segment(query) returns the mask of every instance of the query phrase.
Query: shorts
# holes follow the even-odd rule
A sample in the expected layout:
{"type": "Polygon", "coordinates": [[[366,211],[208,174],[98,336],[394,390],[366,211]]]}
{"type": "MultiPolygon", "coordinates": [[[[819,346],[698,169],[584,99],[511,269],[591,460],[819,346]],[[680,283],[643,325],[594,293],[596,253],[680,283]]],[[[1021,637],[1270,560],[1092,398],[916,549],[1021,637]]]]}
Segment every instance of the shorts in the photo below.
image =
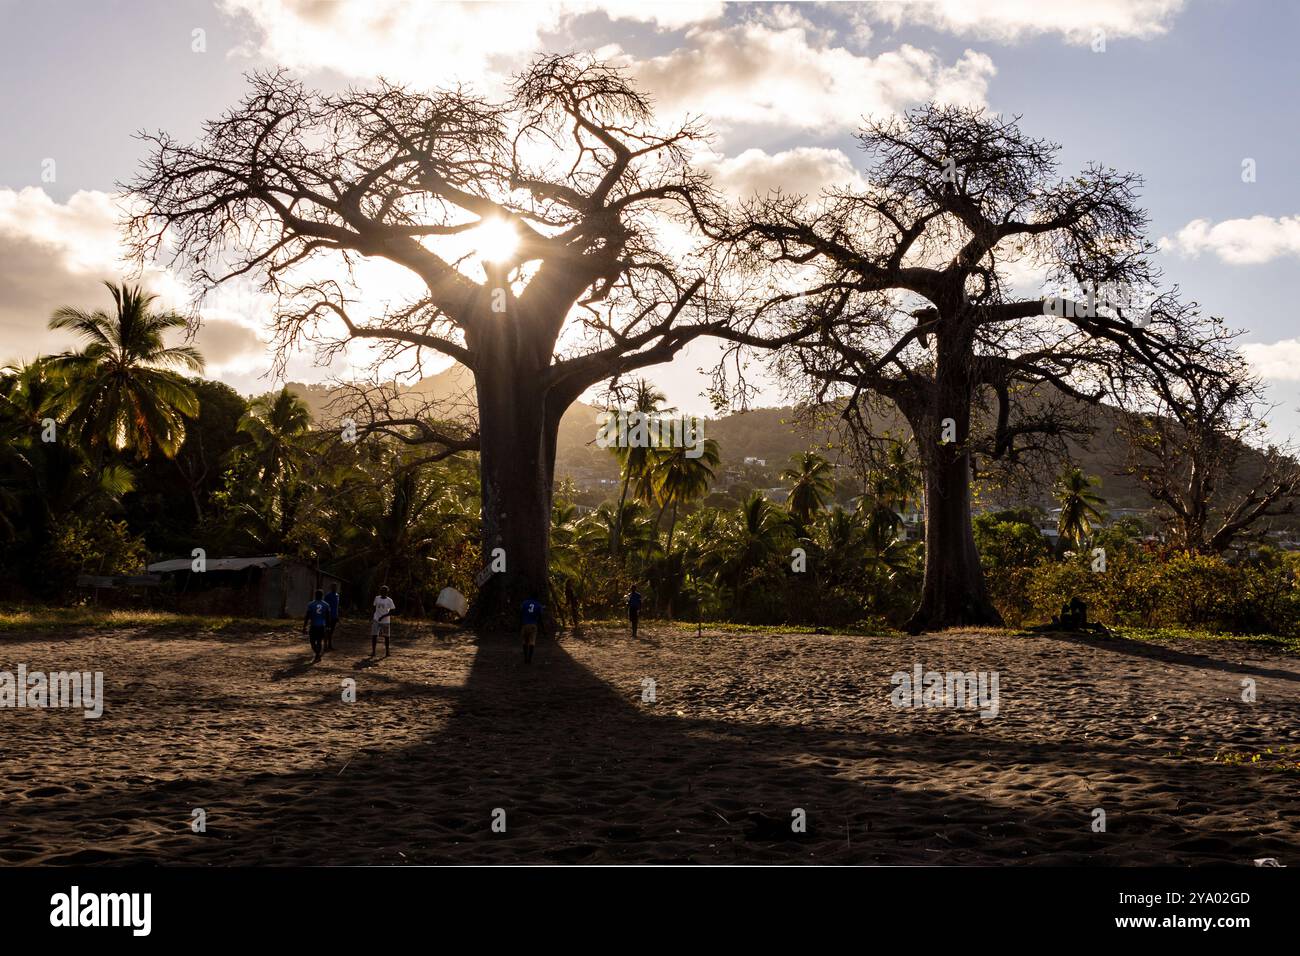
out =
{"type": "Polygon", "coordinates": [[[309,630],[309,640],[314,645],[322,640],[326,634],[326,627],[322,625],[312,625],[309,630]]]}
{"type": "Polygon", "coordinates": [[[371,636],[378,636],[381,632],[381,628],[386,637],[391,635],[391,621],[372,621],[371,632],[371,636]]]}
{"type": "Polygon", "coordinates": [[[529,646],[535,645],[539,626],[535,623],[526,623],[522,625],[521,633],[524,643],[529,646]]]}

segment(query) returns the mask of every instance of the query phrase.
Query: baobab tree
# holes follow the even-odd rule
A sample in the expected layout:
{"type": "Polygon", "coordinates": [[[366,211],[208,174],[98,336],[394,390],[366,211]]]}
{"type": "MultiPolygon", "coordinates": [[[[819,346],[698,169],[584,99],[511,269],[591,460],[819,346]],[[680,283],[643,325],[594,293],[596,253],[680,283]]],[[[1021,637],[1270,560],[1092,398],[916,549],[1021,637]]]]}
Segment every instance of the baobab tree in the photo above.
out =
{"type": "Polygon", "coordinates": [[[1093,402],[1122,389],[1132,369],[1150,363],[1174,373],[1169,332],[1189,319],[1174,294],[1150,297],[1159,277],[1151,264],[1145,214],[1137,206],[1138,177],[1093,164],[1070,178],[1057,175],[1057,146],[1022,134],[1017,118],[1007,119],[964,108],[929,105],[899,117],[867,122],[858,139],[871,158],[862,189],[831,191],[815,199],[777,194],[754,198],[719,236],[776,285],[763,310],[783,314],[785,323],[817,330],[779,355],[778,369],[787,377],[813,386],[815,397],[842,402],[852,420],[866,400],[886,400],[905,417],[913,433],[923,472],[926,528],[924,585],[910,629],[1001,623],[984,584],[971,526],[971,482],[978,454],[1012,459],[1043,439],[1061,439],[1075,427],[1044,394],[1093,402]],[[1036,274],[1030,292],[1016,273],[1036,274]],[[1040,397],[1030,404],[1020,400],[1027,391],[1040,397]]]}
{"type": "Polygon", "coordinates": [[[1196,359],[1172,373],[1161,366],[1144,369],[1131,392],[1133,407],[1123,418],[1120,433],[1125,438],[1123,470],[1135,477],[1156,503],[1171,546],[1201,553],[1222,553],[1268,530],[1271,518],[1295,514],[1300,490],[1300,464],[1288,449],[1267,443],[1267,406],[1260,381],[1236,347],[1237,334],[1218,318],[1211,319],[1197,344],[1196,359]]]}
{"type": "Polygon", "coordinates": [[[755,346],[781,344],[760,335],[753,315],[746,322],[708,285],[708,263],[664,236],[687,236],[696,220],[715,215],[716,200],[706,177],[689,162],[704,133],[694,121],[660,132],[648,102],[618,70],[577,55],[540,58],[518,77],[509,96],[495,103],[459,88],[424,92],[386,83],[331,95],[310,91],[282,72],[253,76],[249,94],[232,111],[206,124],[202,139],[188,146],[163,133],[147,135],[152,154],[128,189],[141,203],[127,230],[138,257],[169,253],[188,269],[200,293],[234,277],[255,275],[277,304],[274,333],[281,358],[302,342],[312,342],[328,357],[352,343],[370,343],[376,369],[408,361],[417,371],[430,356],[454,359],[474,374],[477,410],[474,429],[443,429],[435,417],[358,422],[361,431],[400,429],[409,439],[479,452],[482,489],[482,544],[485,568],[506,564],[481,596],[480,610],[515,607],[526,592],[544,593],[557,428],[564,410],[589,387],[671,359],[690,341],[708,334],[755,346]],[[417,296],[367,315],[356,315],[358,296],[340,279],[368,258],[398,265],[419,283],[417,296]]]}

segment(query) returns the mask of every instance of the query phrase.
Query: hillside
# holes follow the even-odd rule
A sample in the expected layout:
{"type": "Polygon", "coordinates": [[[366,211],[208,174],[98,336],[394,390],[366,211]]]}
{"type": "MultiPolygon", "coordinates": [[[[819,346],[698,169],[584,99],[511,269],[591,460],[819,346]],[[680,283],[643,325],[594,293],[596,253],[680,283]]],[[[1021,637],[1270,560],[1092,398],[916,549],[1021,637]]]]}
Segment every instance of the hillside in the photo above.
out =
{"type": "MultiPolygon", "coordinates": [[[[779,474],[793,454],[814,448],[835,460],[834,435],[795,421],[795,408],[759,408],[704,420],[704,436],[718,441],[723,466],[714,490],[725,491],[729,486],[772,487],[780,484],[779,474]]],[[[557,454],[556,478],[573,480],[585,505],[617,497],[618,467],[613,455],[595,444],[600,409],[578,401],[566,412],[561,424],[557,454]]],[[[1151,499],[1133,478],[1117,472],[1124,453],[1116,431],[1122,412],[1110,406],[1102,405],[1084,409],[1095,430],[1089,443],[1072,446],[1072,457],[1085,473],[1101,477],[1101,493],[1111,508],[1144,509],[1152,507],[1151,499]]],[[[473,405],[473,382],[469,372],[457,365],[403,389],[415,406],[430,402],[473,405]]],[[[980,499],[986,507],[1033,506],[1051,507],[1051,476],[1043,476],[1025,498],[986,492],[980,499]]],[[[327,386],[290,383],[290,388],[305,401],[317,421],[328,419],[326,409],[334,392],[327,386]]],[[[1250,453],[1243,478],[1251,477],[1261,466],[1261,456],[1250,453]]],[[[876,428],[902,431],[901,420],[875,421],[876,428]]],[[[846,477],[841,499],[852,493],[846,477]]]]}

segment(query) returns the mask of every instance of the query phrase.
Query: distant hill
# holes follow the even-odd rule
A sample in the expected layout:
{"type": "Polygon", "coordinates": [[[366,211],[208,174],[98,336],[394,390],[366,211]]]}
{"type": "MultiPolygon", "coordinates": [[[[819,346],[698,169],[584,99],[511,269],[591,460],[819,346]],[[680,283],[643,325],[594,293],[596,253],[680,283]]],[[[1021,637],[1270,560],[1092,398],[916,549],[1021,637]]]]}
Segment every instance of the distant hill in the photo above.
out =
{"type": "MultiPolygon", "coordinates": [[[[838,456],[827,444],[834,441],[833,435],[796,422],[793,407],[755,409],[704,420],[704,436],[718,441],[722,463],[719,485],[738,482],[750,487],[771,487],[779,484],[779,474],[794,454],[816,447],[832,460],[838,456]],[[765,463],[745,464],[747,458],[765,463]]],[[[595,444],[600,409],[580,402],[570,407],[562,419],[557,450],[556,478],[572,480],[592,503],[617,496],[618,468],[613,455],[595,444]]],[[[1096,432],[1085,445],[1072,445],[1071,455],[1084,472],[1102,478],[1101,492],[1110,508],[1152,508],[1152,500],[1133,478],[1116,472],[1123,455],[1121,441],[1116,433],[1123,413],[1109,405],[1087,407],[1086,415],[1096,432]]],[[[463,366],[455,366],[402,389],[416,405],[426,402],[451,403],[473,408],[473,378],[463,366]]],[[[333,391],[329,386],[290,383],[288,387],[306,403],[317,421],[325,420],[333,391]]],[[[1023,500],[996,494],[983,496],[985,506],[1033,505],[1051,507],[1051,478],[1043,478],[1023,500]]],[[[1241,479],[1252,478],[1262,467],[1262,455],[1250,452],[1241,479]]],[[[875,427],[903,434],[906,430],[902,419],[874,422],[875,427]]]]}

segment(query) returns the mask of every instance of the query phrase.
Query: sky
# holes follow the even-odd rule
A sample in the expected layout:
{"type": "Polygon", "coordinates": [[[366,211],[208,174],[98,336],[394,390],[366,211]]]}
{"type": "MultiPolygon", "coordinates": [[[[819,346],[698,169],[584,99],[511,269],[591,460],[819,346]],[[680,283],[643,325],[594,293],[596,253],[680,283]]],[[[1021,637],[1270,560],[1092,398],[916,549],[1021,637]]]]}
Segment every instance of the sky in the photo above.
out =
{"type": "MultiPolygon", "coordinates": [[[[1300,327],[1289,304],[1300,255],[1300,128],[1291,105],[1300,83],[1300,5],[1280,0],[1105,0],[1053,3],[1019,0],[864,3],[403,3],[390,0],[49,0],[0,0],[0,362],[27,360],[72,344],[45,326],[58,306],[103,307],[108,299],[99,282],[129,274],[121,261],[118,184],[131,178],[146,151],[135,132],[162,129],[185,141],[240,98],[248,71],[283,66],[322,90],[372,83],[378,76],[415,85],[471,84],[489,95],[504,89],[512,72],[536,53],[585,50],[622,64],[653,97],[663,117],[701,113],[717,135],[707,164],[720,188],[733,198],[778,186],[801,193],[853,182],[864,170],[853,136],[863,116],[896,113],[934,98],[1019,116],[1026,133],[1060,143],[1063,172],[1095,161],[1144,176],[1143,198],[1167,281],[1242,332],[1242,351],[1269,385],[1275,438],[1300,437],[1300,327]]],[[[266,330],[268,303],[244,284],[205,300],[197,339],[212,375],[249,394],[273,388],[266,330]]],[[[678,409],[701,413],[714,346],[700,343],[651,375],[678,409]]],[[[142,279],[170,304],[187,300],[186,282],[163,262],[146,265],[142,279]]],[[[304,353],[288,366],[293,381],[325,381],[348,370],[321,366],[304,353]]],[[[774,405],[783,397],[773,385],[757,401],[774,405]]]]}

